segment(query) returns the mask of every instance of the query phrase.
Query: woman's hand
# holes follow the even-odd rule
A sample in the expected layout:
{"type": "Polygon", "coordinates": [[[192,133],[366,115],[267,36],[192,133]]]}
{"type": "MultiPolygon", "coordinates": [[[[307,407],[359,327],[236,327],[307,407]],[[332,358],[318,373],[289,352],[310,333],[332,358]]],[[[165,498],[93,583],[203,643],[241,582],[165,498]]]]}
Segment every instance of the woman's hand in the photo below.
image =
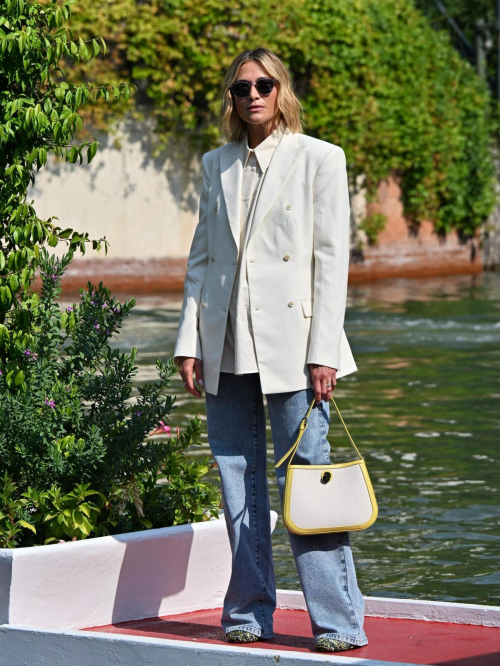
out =
{"type": "Polygon", "coordinates": [[[201,397],[201,391],[194,385],[193,378],[193,369],[197,383],[202,387],[204,383],[203,379],[202,362],[200,359],[180,356],[173,359],[178,368],[185,388],[189,393],[198,398],[201,397]]]}
{"type": "Polygon", "coordinates": [[[336,386],[336,369],[325,366],[321,366],[316,364],[309,364],[312,382],[315,393],[315,398],[317,405],[322,400],[329,401],[336,386]]]}

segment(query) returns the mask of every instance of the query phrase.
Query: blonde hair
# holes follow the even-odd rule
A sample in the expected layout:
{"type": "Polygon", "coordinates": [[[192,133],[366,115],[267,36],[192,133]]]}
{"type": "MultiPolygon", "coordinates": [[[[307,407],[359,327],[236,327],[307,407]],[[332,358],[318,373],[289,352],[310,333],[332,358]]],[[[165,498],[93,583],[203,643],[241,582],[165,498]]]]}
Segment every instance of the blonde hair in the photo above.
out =
{"type": "Polygon", "coordinates": [[[219,117],[219,129],[222,139],[228,142],[241,140],[245,134],[247,124],[237,113],[229,86],[236,81],[240,67],[246,62],[255,61],[259,63],[269,76],[278,80],[277,91],[277,103],[279,111],[279,124],[293,133],[302,131],[301,113],[304,109],[294,92],[292,78],[288,69],[277,56],[266,48],[258,48],[241,52],[231,63],[225,75],[220,94],[222,101],[219,117]]]}

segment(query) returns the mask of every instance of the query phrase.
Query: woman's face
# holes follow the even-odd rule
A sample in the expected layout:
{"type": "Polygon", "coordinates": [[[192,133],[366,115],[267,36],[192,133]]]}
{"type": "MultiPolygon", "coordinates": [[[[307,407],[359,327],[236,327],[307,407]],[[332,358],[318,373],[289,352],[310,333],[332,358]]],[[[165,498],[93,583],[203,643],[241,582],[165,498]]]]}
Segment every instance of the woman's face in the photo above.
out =
{"type": "MultiPolygon", "coordinates": [[[[277,103],[277,96],[279,83],[275,82],[275,86],[269,95],[261,95],[257,90],[254,85],[252,85],[248,96],[244,98],[233,96],[234,103],[238,114],[242,120],[252,125],[266,124],[273,119],[279,111],[277,103]]],[[[273,78],[262,68],[258,62],[250,61],[245,63],[240,67],[238,75],[234,81],[245,80],[253,84],[261,77],[266,77],[273,78]]]]}

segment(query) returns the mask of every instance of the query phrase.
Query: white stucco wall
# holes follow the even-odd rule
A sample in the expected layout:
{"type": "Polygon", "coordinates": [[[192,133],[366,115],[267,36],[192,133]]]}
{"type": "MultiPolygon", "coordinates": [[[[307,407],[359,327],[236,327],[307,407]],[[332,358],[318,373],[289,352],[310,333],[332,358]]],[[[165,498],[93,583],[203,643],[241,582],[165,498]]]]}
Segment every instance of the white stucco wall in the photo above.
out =
{"type": "MultiPolygon", "coordinates": [[[[185,146],[171,147],[159,157],[153,157],[152,122],[140,123],[130,121],[119,126],[114,137],[97,131],[90,132],[102,143],[91,165],[70,164],[50,156],[46,167],[36,175],[36,184],[30,193],[40,217],[58,216],[59,226],[88,232],[91,238],[99,238],[105,235],[110,243],[108,256],[115,259],[127,258],[187,257],[198,216],[199,198],[202,186],[201,171],[201,155],[189,153],[185,146]]],[[[85,257],[96,259],[96,252],[89,252],[85,257]]]]}

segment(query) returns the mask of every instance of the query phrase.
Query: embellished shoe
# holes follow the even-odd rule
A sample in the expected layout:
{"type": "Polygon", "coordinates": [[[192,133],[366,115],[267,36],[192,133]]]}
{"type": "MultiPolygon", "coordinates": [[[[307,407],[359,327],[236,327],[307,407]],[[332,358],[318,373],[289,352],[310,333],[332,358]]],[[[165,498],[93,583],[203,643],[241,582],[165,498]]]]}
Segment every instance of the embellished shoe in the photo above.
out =
{"type": "Polygon", "coordinates": [[[315,647],[316,650],[322,652],[340,652],[349,650],[357,647],[357,646],[344,641],[339,640],[326,637],[321,637],[316,640],[315,647]]]}
{"type": "Polygon", "coordinates": [[[226,637],[226,641],[230,643],[248,643],[255,642],[259,640],[259,636],[251,632],[246,631],[242,630],[235,630],[227,632],[226,637]]]}

